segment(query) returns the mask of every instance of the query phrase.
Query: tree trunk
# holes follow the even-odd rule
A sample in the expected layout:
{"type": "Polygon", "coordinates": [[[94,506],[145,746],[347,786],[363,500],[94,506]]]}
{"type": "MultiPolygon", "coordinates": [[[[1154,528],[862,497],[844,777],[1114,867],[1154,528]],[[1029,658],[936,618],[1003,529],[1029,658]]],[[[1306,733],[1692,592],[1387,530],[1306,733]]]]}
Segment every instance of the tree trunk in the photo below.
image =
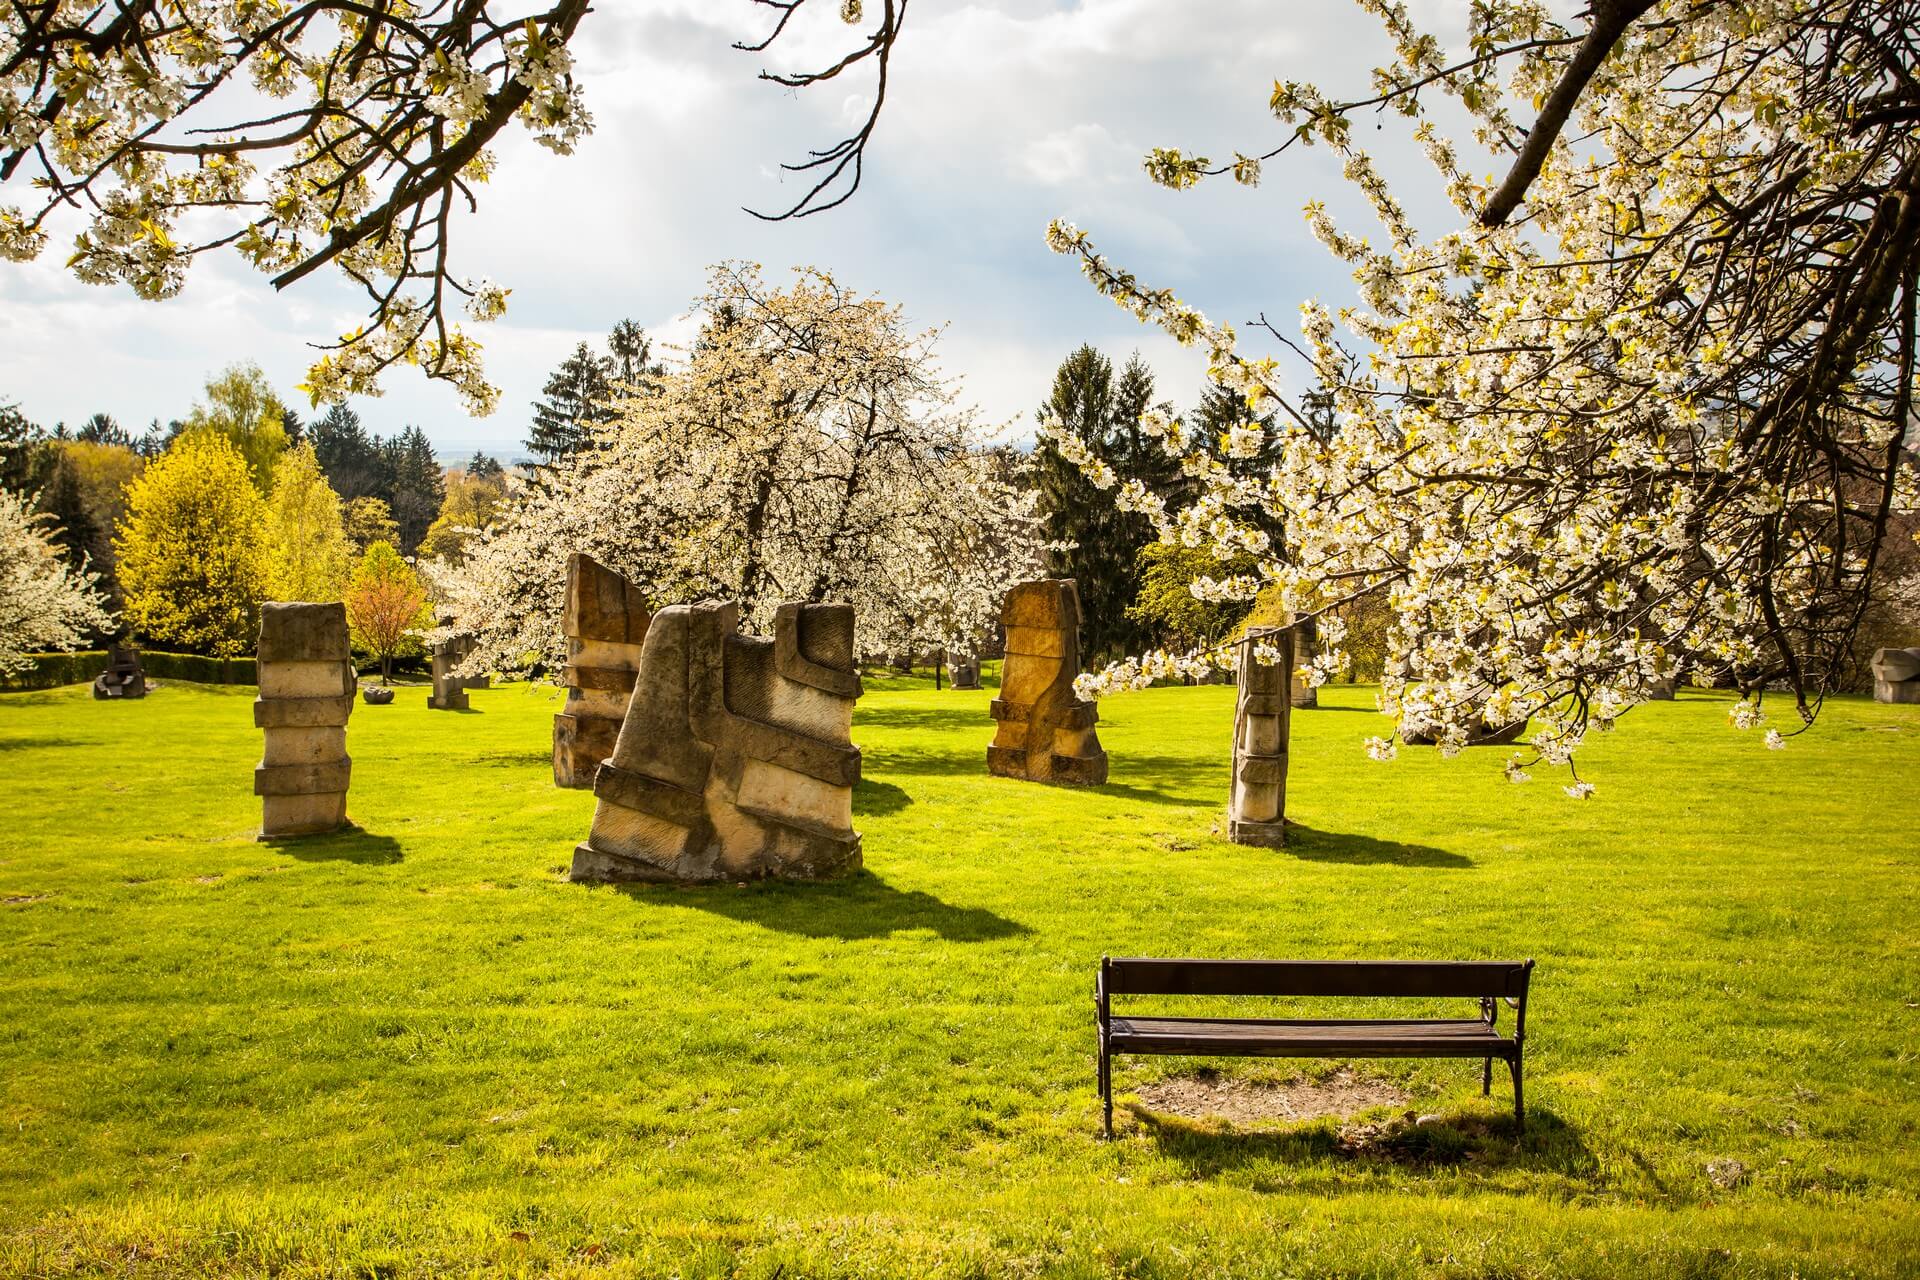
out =
{"type": "Polygon", "coordinates": [[[934,674],[936,691],[940,691],[942,687],[942,676],[945,659],[945,649],[937,649],[934,658],[934,674]]]}
{"type": "Polygon", "coordinates": [[[390,684],[390,677],[391,655],[384,653],[381,656],[381,681],[383,686],[390,684]]]}

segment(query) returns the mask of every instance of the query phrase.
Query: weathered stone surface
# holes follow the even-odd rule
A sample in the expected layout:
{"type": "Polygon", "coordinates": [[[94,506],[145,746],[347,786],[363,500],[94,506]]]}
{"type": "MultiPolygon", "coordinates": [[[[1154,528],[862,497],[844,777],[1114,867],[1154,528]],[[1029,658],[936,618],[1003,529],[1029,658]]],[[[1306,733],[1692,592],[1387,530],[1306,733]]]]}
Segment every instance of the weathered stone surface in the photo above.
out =
{"type": "Polygon", "coordinates": [[[266,602],[262,607],[257,654],[261,662],[312,662],[345,661],[351,657],[343,603],[320,604],[289,602],[266,602]]]}
{"type": "Polygon", "coordinates": [[[93,680],[92,692],[94,699],[142,699],[148,691],[138,652],[130,647],[116,645],[111,649],[109,665],[93,680]]]}
{"type": "Polygon", "coordinates": [[[271,602],[264,604],[257,652],[260,695],[253,704],[254,723],[264,731],[263,755],[255,771],[254,792],[263,800],[262,838],[321,833],[343,826],[351,766],[345,747],[346,726],[354,704],[355,683],[344,605],[271,602]]]}
{"type": "MultiPolygon", "coordinates": [[[[427,703],[431,709],[463,711],[471,709],[466,691],[470,688],[485,687],[485,681],[455,676],[454,669],[470,656],[475,642],[467,636],[455,636],[435,645],[431,653],[432,671],[432,689],[427,703]]],[[[450,619],[442,618],[441,626],[449,625],[450,619]]]]}
{"type": "Polygon", "coordinates": [[[1108,761],[1096,735],[1097,707],[1075,696],[1072,683],[1080,671],[1078,647],[1079,605],[1076,586],[1070,578],[1022,583],[1009,591],[1001,609],[1006,641],[1000,696],[989,705],[998,728],[987,753],[989,770],[995,775],[1080,785],[1098,785],[1107,781],[1108,761]]]}
{"type": "Polygon", "coordinates": [[[557,787],[590,788],[601,763],[610,757],[632,695],[651,616],[639,588],[584,554],[570,556],[562,627],[568,639],[568,662],[562,675],[569,691],[564,711],[554,716],[553,767],[557,787]]]}
{"type": "Polygon", "coordinates": [[[1276,848],[1285,845],[1285,794],[1291,711],[1294,707],[1295,630],[1274,628],[1251,630],[1240,644],[1229,813],[1229,838],[1237,843],[1276,848]],[[1263,644],[1278,650],[1281,660],[1269,666],[1254,658],[1254,647],[1263,644]]]}
{"type": "Polygon", "coordinates": [[[1894,649],[1883,648],[1875,652],[1872,662],[1872,668],[1875,679],[1874,697],[1877,701],[1885,703],[1910,704],[1920,703],[1920,648],[1894,649]]]}
{"type": "MultiPolygon", "coordinates": [[[[818,879],[845,874],[861,866],[860,837],[852,828],[852,786],[859,778],[860,754],[850,739],[852,708],[861,686],[853,664],[853,610],[844,604],[784,605],[777,611],[772,639],[738,634],[735,604],[709,602],[666,609],[650,619],[619,732],[593,775],[596,809],[588,839],[574,851],[573,880],[706,882],[755,878],[818,879]]],[[[573,716],[556,720],[556,774],[565,734],[568,756],[593,747],[596,719],[573,716]]]]}

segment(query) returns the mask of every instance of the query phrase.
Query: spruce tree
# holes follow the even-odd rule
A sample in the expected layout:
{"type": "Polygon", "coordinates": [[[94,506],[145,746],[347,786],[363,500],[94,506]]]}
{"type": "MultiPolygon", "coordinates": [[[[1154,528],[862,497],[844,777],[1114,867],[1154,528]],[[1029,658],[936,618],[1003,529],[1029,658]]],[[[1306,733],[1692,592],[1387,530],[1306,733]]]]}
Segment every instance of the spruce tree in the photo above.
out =
{"type": "Polygon", "coordinates": [[[613,416],[607,402],[616,394],[613,384],[615,362],[595,354],[583,341],[549,378],[543,389],[543,399],[534,404],[534,422],[526,442],[528,450],[544,464],[552,465],[578,453],[588,442],[587,424],[608,421],[613,416]]]}
{"type": "MultiPolygon", "coordinates": [[[[1111,494],[1101,492],[1051,445],[1043,442],[1035,458],[1044,536],[1051,542],[1073,544],[1069,549],[1049,552],[1049,573],[1076,578],[1082,607],[1081,638],[1083,656],[1089,665],[1119,656],[1143,634],[1142,624],[1126,615],[1138,592],[1137,553],[1153,535],[1143,518],[1116,510],[1111,494]]],[[[1129,431],[1137,436],[1137,417],[1152,401],[1152,374],[1137,357],[1127,364],[1116,387],[1111,360],[1085,344],[1060,364],[1049,401],[1040,411],[1105,457],[1114,458],[1116,445],[1129,431]],[[1122,414],[1130,415],[1129,424],[1120,423],[1122,414]]],[[[1144,465],[1145,450],[1137,448],[1129,465],[1144,465]]]]}
{"type": "Polygon", "coordinates": [[[382,489],[378,494],[388,502],[400,536],[399,550],[404,556],[414,555],[440,509],[444,498],[444,475],[429,440],[419,427],[410,425],[380,446],[382,489]]]}
{"type": "Polygon", "coordinates": [[[307,426],[305,431],[328,482],[345,504],[359,498],[381,496],[381,465],[378,439],[367,434],[358,414],[345,403],[331,405],[324,414],[307,426]]]}

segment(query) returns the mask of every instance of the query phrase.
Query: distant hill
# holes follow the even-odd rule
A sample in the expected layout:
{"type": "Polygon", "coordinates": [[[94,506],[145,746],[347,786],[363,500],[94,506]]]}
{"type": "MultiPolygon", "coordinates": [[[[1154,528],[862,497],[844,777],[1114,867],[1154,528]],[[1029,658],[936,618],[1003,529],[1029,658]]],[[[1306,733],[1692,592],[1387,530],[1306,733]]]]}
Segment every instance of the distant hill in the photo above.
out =
{"type": "Polygon", "coordinates": [[[507,466],[523,465],[533,461],[532,456],[522,451],[498,451],[491,449],[442,449],[435,452],[436,461],[442,468],[463,468],[476,454],[484,453],[507,466]]]}

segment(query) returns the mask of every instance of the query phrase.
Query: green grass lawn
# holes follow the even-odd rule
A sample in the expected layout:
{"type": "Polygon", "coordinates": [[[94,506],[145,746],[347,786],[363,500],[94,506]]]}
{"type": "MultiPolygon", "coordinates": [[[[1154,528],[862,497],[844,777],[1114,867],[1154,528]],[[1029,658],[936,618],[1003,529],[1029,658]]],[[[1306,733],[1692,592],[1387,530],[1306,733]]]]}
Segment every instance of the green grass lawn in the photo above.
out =
{"type": "MultiPolygon", "coordinates": [[[[1210,1276],[1893,1276],[1920,1272],[1920,929],[1920,709],[1844,700],[1782,753],[1725,728],[1726,701],[1701,694],[1636,712],[1585,759],[1597,796],[1573,802],[1552,778],[1512,787],[1491,752],[1366,761],[1372,690],[1340,688],[1295,721],[1288,851],[1221,842],[1231,689],[1162,689],[1102,704],[1113,783],[1084,793],[986,777],[987,697],[880,678],[858,708],[866,873],[834,885],[621,890],[563,880],[593,800],[551,787],[547,741],[556,692],[520,685],[473,693],[470,714],[429,712],[421,688],[352,718],[356,833],[276,847],[254,843],[252,690],[171,684],[143,703],[93,703],[82,688],[0,699],[0,1273],[11,1275],[1210,1276]],[[1355,1152],[1335,1120],[1247,1130],[1129,1110],[1128,1093],[1196,1062],[1123,1059],[1120,1140],[1098,1141],[1090,986],[1101,953],[1211,956],[1537,958],[1529,1031],[1529,1134],[1515,1141],[1504,1081],[1482,1100],[1476,1063],[1366,1063],[1441,1120],[1355,1152]]],[[[1221,1061],[1219,1071],[1275,1080],[1333,1065],[1221,1061]]]]}

